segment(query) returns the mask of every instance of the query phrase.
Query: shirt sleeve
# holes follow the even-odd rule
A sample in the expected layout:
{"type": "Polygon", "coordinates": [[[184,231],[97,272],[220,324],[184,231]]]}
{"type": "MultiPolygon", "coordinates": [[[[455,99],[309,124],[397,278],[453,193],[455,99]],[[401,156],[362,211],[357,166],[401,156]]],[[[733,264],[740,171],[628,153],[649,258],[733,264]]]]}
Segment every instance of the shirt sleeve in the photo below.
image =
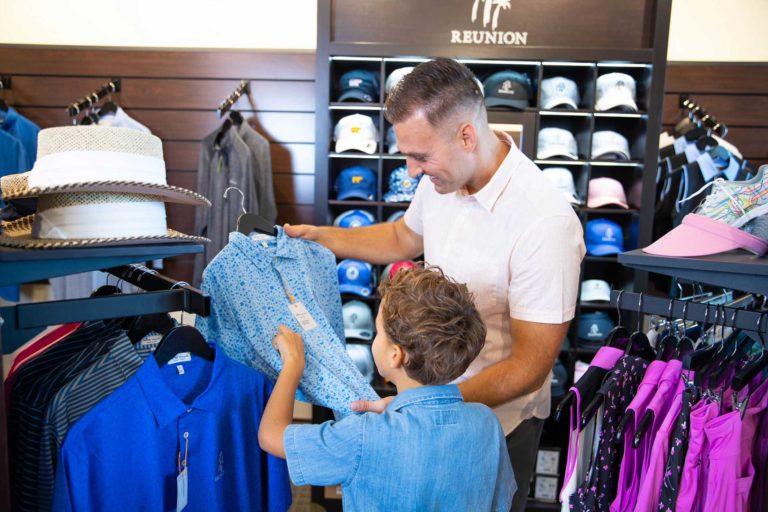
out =
{"type": "Polygon", "coordinates": [[[328,421],[318,425],[291,425],[285,430],[284,443],[289,474],[294,485],[335,485],[348,483],[354,477],[362,457],[362,438],[366,414],[361,415],[351,415],[339,421],[328,421]]]}
{"type": "Polygon", "coordinates": [[[510,260],[508,298],[511,318],[527,321],[558,324],[571,320],[574,316],[579,284],[581,262],[585,252],[582,227],[576,215],[560,215],[545,218],[533,224],[515,244],[510,260]]]}
{"type": "Polygon", "coordinates": [[[79,480],[79,483],[88,482],[88,473],[89,465],[74,453],[68,446],[64,446],[61,451],[56,470],[52,510],[59,512],[71,512],[77,510],[90,510],[92,505],[86,497],[90,491],[88,485],[78,485],[73,479],[79,480]]]}
{"type": "Polygon", "coordinates": [[[425,198],[428,192],[427,188],[430,184],[427,177],[423,176],[418,186],[414,197],[404,215],[404,219],[406,226],[414,232],[423,237],[423,211],[425,198]]]}

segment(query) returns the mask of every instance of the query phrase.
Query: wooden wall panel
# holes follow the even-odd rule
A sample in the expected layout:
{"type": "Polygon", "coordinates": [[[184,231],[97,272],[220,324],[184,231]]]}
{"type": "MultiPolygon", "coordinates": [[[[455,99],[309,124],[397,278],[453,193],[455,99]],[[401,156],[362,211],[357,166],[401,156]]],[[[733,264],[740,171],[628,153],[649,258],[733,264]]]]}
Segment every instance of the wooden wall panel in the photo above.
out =
{"type": "Polygon", "coordinates": [[[721,122],[728,126],[727,140],[736,145],[742,154],[756,166],[768,163],[768,69],[768,63],[674,63],[667,66],[663,122],[666,128],[672,127],[684,114],[678,106],[680,94],[688,94],[721,122]]]}
{"type": "MultiPolygon", "coordinates": [[[[314,184],[314,115],[315,105],[314,82],[314,55],[310,53],[242,51],[175,51],[18,47],[0,46],[0,73],[12,76],[12,89],[3,93],[3,97],[25,115],[43,128],[71,124],[65,107],[113,78],[122,78],[122,91],[112,96],[129,115],[146,126],[163,141],[169,183],[195,190],[200,140],[221,124],[215,109],[237,86],[241,79],[250,79],[256,111],[243,96],[235,107],[247,117],[254,116],[257,128],[270,142],[279,223],[311,222],[313,218],[314,184]]],[[[191,234],[194,229],[194,208],[170,204],[167,209],[169,226],[191,234]]],[[[168,260],[164,273],[177,279],[190,280],[193,257],[186,256],[168,260]]],[[[210,198],[215,203],[224,199],[210,198]]]]}

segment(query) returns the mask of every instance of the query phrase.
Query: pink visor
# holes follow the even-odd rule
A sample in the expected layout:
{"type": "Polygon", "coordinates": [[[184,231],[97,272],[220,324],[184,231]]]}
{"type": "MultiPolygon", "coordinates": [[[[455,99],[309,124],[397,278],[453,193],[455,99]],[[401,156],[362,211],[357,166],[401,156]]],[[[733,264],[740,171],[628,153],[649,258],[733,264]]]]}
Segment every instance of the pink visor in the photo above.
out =
{"type": "Polygon", "coordinates": [[[762,239],[726,224],[698,214],[687,214],[681,224],[649,246],[642,250],[647,253],[664,256],[690,257],[710,255],[726,252],[736,249],[744,249],[761,257],[768,252],[768,242],[762,239]]]}

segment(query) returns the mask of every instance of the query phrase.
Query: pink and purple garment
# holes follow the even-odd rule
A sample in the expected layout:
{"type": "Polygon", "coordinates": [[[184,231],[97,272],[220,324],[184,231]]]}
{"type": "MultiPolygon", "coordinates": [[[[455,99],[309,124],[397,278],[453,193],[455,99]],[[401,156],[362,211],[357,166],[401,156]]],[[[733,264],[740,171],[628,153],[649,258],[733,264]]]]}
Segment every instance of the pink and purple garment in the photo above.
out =
{"type": "MultiPolygon", "coordinates": [[[[652,445],[647,471],[643,473],[640,483],[638,496],[634,512],[655,512],[658,506],[667,457],[670,452],[670,440],[682,408],[683,391],[685,386],[684,379],[680,379],[673,396],[671,405],[657,433],[652,445]]],[[[686,372],[689,379],[693,378],[693,372],[686,372]]]]}
{"type": "Polygon", "coordinates": [[[702,475],[703,455],[707,450],[704,429],[707,423],[718,415],[718,404],[712,401],[702,400],[692,409],[690,417],[690,437],[682,473],[680,490],[677,497],[675,509],[676,512],[695,512],[699,511],[703,500],[700,492],[700,480],[702,475]]]}
{"type": "MultiPolygon", "coordinates": [[[[654,360],[649,365],[634,397],[626,410],[632,412],[632,418],[623,433],[624,450],[620,468],[616,496],[610,508],[611,512],[632,512],[637,498],[639,480],[641,476],[646,451],[645,446],[640,446],[636,449],[633,445],[634,437],[640,422],[654,396],[667,365],[664,361],[654,360]]],[[[643,444],[648,444],[648,437],[644,435],[643,444]]]]}

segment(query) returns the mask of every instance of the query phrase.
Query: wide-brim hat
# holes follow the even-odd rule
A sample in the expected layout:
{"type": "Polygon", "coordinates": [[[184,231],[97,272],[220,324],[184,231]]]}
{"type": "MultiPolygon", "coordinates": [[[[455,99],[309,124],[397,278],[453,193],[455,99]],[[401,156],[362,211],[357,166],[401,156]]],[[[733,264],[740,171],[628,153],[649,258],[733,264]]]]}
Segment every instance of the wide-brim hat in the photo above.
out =
{"type": "Polygon", "coordinates": [[[161,197],[136,194],[79,192],[64,194],[44,195],[39,198],[37,213],[12,221],[0,223],[0,246],[28,249],[49,249],[165,243],[208,243],[208,238],[184,234],[168,228],[166,222],[165,205],[161,197]]]}
{"type": "Polygon", "coordinates": [[[165,202],[204,206],[210,206],[210,202],[203,196],[184,188],[168,185],[161,140],[155,136],[132,129],[100,126],[69,126],[44,129],[39,132],[37,160],[32,170],[25,173],[8,175],[0,178],[0,191],[3,200],[9,200],[75,192],[118,192],[156,196],[165,202]]]}

